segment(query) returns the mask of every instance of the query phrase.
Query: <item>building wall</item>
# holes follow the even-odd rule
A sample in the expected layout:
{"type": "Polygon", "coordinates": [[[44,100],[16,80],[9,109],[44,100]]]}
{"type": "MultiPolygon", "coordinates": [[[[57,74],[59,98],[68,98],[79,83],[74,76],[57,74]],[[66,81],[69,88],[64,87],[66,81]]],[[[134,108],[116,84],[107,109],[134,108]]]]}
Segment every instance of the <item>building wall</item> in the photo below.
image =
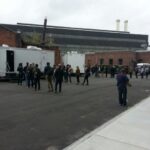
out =
{"type": "Polygon", "coordinates": [[[16,34],[10,31],[5,29],[5,28],[0,27],[0,45],[5,44],[6,44],[13,47],[17,47],[16,38],[16,34]]]}
{"type": "Polygon", "coordinates": [[[150,63],[150,51],[146,52],[137,52],[136,57],[137,55],[137,61],[140,62],[146,63],[150,63]]]}
{"type": "Polygon", "coordinates": [[[110,62],[109,62],[111,58],[113,61],[113,65],[119,65],[119,59],[122,59],[122,65],[132,65],[133,61],[136,61],[136,54],[135,52],[125,51],[111,51],[109,52],[101,52],[93,54],[86,54],[86,56],[85,63],[91,65],[97,64],[101,64],[100,61],[100,59],[103,59],[104,60],[103,64],[106,65],[110,65],[110,62]]]}
{"type": "Polygon", "coordinates": [[[57,47],[52,49],[55,51],[55,64],[57,65],[61,63],[62,62],[61,58],[60,49],[57,47]]]}
{"type": "MultiPolygon", "coordinates": [[[[105,50],[104,52],[100,52],[92,54],[86,54],[85,61],[86,64],[94,65],[95,64],[100,64],[100,59],[103,59],[104,61],[103,65],[109,65],[109,60],[112,59],[113,61],[113,65],[118,65],[118,59],[122,59],[123,61],[123,65],[127,65],[129,66],[131,65],[133,61],[138,62],[140,59],[143,63],[144,62],[150,63],[150,52],[139,52],[123,51],[107,51],[105,50]]],[[[13,32],[6,29],[2,27],[0,27],[0,45],[5,44],[6,44],[12,47],[22,47],[20,46],[22,45],[18,44],[17,37],[16,33],[13,32]]],[[[55,64],[57,64],[61,63],[61,54],[60,56],[61,50],[59,48],[55,48],[57,49],[54,49],[55,53],[55,64]]]]}
{"type": "MultiPolygon", "coordinates": [[[[20,37],[17,37],[16,33],[10,31],[2,27],[0,27],[0,45],[5,44],[9,45],[11,47],[21,47],[22,45],[20,41],[21,39],[18,38],[20,37]]],[[[53,48],[51,49],[55,51],[55,64],[57,64],[61,63],[60,52],[59,48],[53,48]]]]}

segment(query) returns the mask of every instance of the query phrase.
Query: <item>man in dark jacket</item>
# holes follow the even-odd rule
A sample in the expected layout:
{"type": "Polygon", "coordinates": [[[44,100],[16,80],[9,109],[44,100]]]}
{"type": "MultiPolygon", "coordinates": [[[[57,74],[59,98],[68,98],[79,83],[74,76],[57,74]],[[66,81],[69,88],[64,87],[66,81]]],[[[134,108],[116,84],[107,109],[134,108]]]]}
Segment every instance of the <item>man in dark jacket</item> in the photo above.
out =
{"type": "Polygon", "coordinates": [[[35,88],[35,92],[37,90],[37,86],[38,86],[38,90],[40,90],[40,82],[41,72],[39,68],[38,69],[38,64],[36,64],[34,70],[34,80],[35,88]]]}
{"type": "Polygon", "coordinates": [[[126,106],[127,104],[127,85],[131,86],[131,83],[130,85],[129,80],[126,74],[126,72],[124,69],[122,70],[121,71],[117,76],[117,85],[118,89],[119,103],[121,106],[126,106]]]}
{"type": "Polygon", "coordinates": [[[22,63],[19,63],[19,66],[17,67],[18,75],[18,85],[22,85],[23,75],[24,71],[23,73],[23,67],[22,63]]]}
{"type": "Polygon", "coordinates": [[[88,67],[90,66],[86,67],[84,76],[84,80],[82,84],[83,86],[85,83],[86,81],[86,85],[89,85],[89,80],[88,79],[90,75],[90,67],[88,67]]]}
{"type": "Polygon", "coordinates": [[[25,67],[23,68],[24,72],[25,79],[26,85],[27,87],[28,85],[28,73],[29,63],[27,62],[25,67]]]}
{"type": "Polygon", "coordinates": [[[62,88],[63,74],[64,74],[63,69],[61,65],[62,64],[59,64],[56,70],[54,75],[55,77],[55,93],[57,93],[57,87],[59,84],[59,91],[60,93],[62,88]]]}
{"type": "Polygon", "coordinates": [[[48,86],[49,92],[52,91],[53,91],[53,85],[52,81],[53,77],[53,68],[51,67],[49,62],[47,62],[47,65],[44,70],[45,77],[48,83],[48,86]]]}

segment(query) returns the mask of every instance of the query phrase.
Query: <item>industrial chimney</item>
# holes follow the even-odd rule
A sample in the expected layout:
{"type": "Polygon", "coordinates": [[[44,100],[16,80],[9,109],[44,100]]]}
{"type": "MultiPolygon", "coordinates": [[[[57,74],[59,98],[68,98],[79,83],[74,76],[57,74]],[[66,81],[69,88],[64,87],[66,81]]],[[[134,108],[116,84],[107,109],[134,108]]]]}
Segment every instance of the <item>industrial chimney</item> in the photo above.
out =
{"type": "Polygon", "coordinates": [[[45,40],[46,32],[47,22],[47,18],[45,18],[44,21],[43,32],[42,41],[42,45],[44,48],[45,44],[45,40]]]}
{"type": "Polygon", "coordinates": [[[127,32],[128,30],[128,20],[125,20],[124,23],[124,31],[127,32]]]}
{"type": "Polygon", "coordinates": [[[118,18],[116,21],[116,30],[119,31],[120,31],[120,20],[118,18]]]}

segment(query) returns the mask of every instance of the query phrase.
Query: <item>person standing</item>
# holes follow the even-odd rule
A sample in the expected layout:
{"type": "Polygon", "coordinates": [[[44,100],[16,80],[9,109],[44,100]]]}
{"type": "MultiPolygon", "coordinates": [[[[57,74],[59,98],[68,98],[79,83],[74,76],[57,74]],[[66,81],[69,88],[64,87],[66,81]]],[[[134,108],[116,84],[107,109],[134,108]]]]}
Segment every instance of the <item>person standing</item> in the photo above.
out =
{"type": "Polygon", "coordinates": [[[99,77],[98,67],[97,63],[94,67],[95,75],[95,77],[99,77]]]}
{"type": "Polygon", "coordinates": [[[133,71],[132,67],[129,67],[129,73],[131,79],[132,77],[133,71]]]}
{"type": "Polygon", "coordinates": [[[138,77],[139,70],[138,67],[135,67],[135,75],[137,79],[138,77]]]}
{"type": "Polygon", "coordinates": [[[140,69],[141,80],[142,79],[144,78],[144,68],[143,65],[140,69]]]}
{"type": "Polygon", "coordinates": [[[64,80],[67,84],[68,80],[68,71],[67,66],[65,66],[63,67],[64,73],[64,80]]]}
{"type": "Polygon", "coordinates": [[[115,66],[111,66],[110,71],[111,78],[114,78],[115,74],[115,66]]]}
{"type": "Polygon", "coordinates": [[[71,66],[72,65],[69,65],[68,72],[69,82],[72,83],[71,77],[72,75],[73,70],[71,66]]]}
{"type": "Polygon", "coordinates": [[[39,91],[41,87],[40,86],[40,82],[41,72],[39,68],[38,69],[38,64],[36,64],[34,70],[34,80],[35,92],[37,89],[37,87],[39,91]]]}
{"type": "Polygon", "coordinates": [[[26,86],[28,86],[28,73],[29,63],[27,61],[26,65],[23,70],[24,70],[24,73],[26,86]]]}
{"type": "Polygon", "coordinates": [[[148,79],[149,71],[149,67],[146,67],[145,70],[146,79],[148,79]]]}
{"type": "Polygon", "coordinates": [[[47,66],[45,66],[44,72],[46,80],[47,80],[48,84],[49,93],[51,90],[53,93],[53,82],[52,84],[53,76],[53,68],[51,67],[49,62],[47,62],[47,66]]]}
{"type": "Polygon", "coordinates": [[[28,83],[28,87],[29,89],[31,85],[32,88],[34,84],[34,67],[31,63],[27,69],[27,77],[28,83]]]}
{"type": "Polygon", "coordinates": [[[22,63],[19,63],[18,68],[17,66],[18,76],[18,85],[22,85],[23,75],[23,67],[22,63]]]}
{"type": "Polygon", "coordinates": [[[80,82],[80,70],[78,65],[76,68],[76,74],[77,84],[81,83],[80,82]]]}
{"type": "Polygon", "coordinates": [[[108,66],[105,66],[105,70],[104,68],[105,74],[106,79],[108,75],[108,66]]]}
{"type": "Polygon", "coordinates": [[[63,91],[62,90],[62,86],[63,76],[64,74],[63,69],[61,65],[62,64],[59,64],[55,71],[55,75],[54,73],[55,79],[55,93],[57,93],[57,88],[59,84],[59,92],[63,91]]]}
{"type": "Polygon", "coordinates": [[[117,80],[118,94],[119,104],[122,106],[126,106],[127,104],[127,85],[131,86],[131,83],[130,85],[129,80],[126,74],[126,72],[123,68],[121,71],[117,76],[117,80]]]}
{"type": "Polygon", "coordinates": [[[84,80],[82,84],[83,86],[86,81],[88,83],[85,85],[89,85],[89,80],[88,79],[90,75],[90,67],[88,66],[85,70],[84,80]]]}

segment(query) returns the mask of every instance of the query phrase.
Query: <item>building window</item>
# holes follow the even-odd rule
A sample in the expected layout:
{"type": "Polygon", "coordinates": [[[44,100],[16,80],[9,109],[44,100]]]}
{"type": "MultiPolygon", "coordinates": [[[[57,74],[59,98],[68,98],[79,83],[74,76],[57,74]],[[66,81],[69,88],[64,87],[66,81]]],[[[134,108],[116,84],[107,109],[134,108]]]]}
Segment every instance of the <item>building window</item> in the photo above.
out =
{"type": "Polygon", "coordinates": [[[139,60],[136,62],[141,63],[144,61],[142,59],[137,59],[139,60]]]}
{"type": "Polygon", "coordinates": [[[119,58],[121,59],[118,59],[118,65],[123,65],[123,59],[119,58]]]}
{"type": "Polygon", "coordinates": [[[91,65],[91,60],[89,59],[88,58],[87,65],[91,65]]]}
{"type": "Polygon", "coordinates": [[[103,65],[104,63],[104,59],[102,59],[104,58],[100,59],[100,65],[103,65]]]}
{"type": "Polygon", "coordinates": [[[113,65],[113,59],[109,59],[109,65],[113,65]]]}

